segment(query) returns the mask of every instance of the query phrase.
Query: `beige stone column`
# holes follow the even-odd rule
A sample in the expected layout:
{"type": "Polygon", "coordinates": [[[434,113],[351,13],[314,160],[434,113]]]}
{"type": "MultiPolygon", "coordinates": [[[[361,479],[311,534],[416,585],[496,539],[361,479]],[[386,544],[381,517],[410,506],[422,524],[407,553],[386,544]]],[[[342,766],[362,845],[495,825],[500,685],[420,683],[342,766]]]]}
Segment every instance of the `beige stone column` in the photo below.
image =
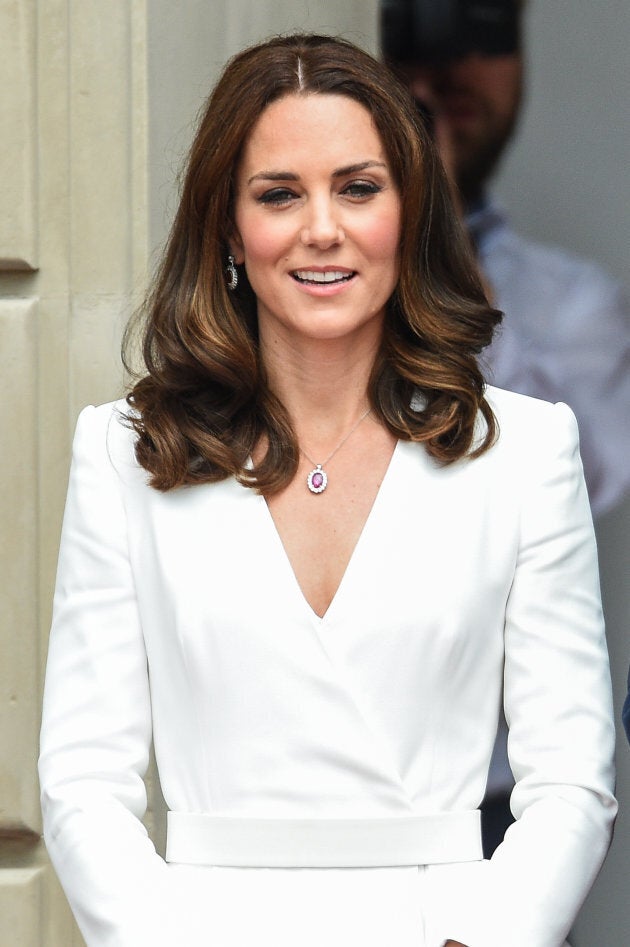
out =
{"type": "Polygon", "coordinates": [[[81,942],[42,847],[36,768],[41,692],[58,538],[66,484],[70,439],[78,409],[86,403],[107,400],[121,393],[123,379],[118,356],[120,330],[145,279],[147,254],[146,65],[146,13],[144,0],[4,0],[0,6],[0,118],[2,130],[0,166],[0,578],[0,947],[70,947],[81,942]]]}

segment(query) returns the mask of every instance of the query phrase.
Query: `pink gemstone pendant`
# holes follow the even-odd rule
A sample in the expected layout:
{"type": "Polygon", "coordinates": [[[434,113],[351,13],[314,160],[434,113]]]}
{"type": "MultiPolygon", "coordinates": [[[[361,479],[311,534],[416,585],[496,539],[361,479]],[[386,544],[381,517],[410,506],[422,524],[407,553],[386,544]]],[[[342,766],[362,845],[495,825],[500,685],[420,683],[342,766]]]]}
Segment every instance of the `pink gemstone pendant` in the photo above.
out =
{"type": "Polygon", "coordinates": [[[308,475],[307,482],[308,489],[315,494],[320,494],[326,489],[327,483],[327,475],[320,463],[308,475]]]}

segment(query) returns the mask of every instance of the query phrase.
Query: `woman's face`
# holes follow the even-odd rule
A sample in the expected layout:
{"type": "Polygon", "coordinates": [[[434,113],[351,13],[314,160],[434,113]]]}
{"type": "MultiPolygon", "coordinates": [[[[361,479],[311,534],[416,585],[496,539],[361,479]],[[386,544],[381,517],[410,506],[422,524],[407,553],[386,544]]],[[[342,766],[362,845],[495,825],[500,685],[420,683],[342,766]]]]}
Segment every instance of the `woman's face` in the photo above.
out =
{"type": "Polygon", "coordinates": [[[329,94],[289,95],[269,105],[253,128],[237,171],[233,251],[238,263],[244,263],[251,286],[257,297],[261,339],[296,341],[298,337],[328,341],[368,333],[381,337],[386,304],[398,281],[401,202],[383,145],[367,110],[349,97],[329,94]]]}

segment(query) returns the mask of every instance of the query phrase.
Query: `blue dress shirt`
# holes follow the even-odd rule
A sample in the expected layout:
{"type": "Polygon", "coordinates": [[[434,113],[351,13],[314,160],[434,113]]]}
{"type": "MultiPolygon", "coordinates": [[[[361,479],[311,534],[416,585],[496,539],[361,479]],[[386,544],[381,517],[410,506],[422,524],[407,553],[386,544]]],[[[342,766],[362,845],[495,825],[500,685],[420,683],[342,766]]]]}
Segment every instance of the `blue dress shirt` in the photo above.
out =
{"type": "Polygon", "coordinates": [[[624,288],[595,264],[559,248],[536,243],[514,232],[497,206],[485,200],[468,215],[466,222],[476,248],[481,266],[493,290],[495,305],[505,313],[504,321],[484,359],[492,384],[549,401],[568,403],[578,419],[581,451],[592,509],[596,517],[618,504],[630,488],[630,300],[624,288]]]}

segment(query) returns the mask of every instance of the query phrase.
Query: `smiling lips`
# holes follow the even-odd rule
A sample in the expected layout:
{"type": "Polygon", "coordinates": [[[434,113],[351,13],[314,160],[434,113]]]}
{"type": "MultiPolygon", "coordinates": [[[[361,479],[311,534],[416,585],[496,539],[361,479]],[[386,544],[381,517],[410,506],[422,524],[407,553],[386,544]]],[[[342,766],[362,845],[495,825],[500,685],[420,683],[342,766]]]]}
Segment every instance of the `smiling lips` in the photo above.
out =
{"type": "Polygon", "coordinates": [[[329,270],[322,271],[303,269],[305,270],[296,270],[291,273],[292,277],[299,283],[309,285],[339,285],[348,282],[355,275],[355,271],[329,270]]]}

